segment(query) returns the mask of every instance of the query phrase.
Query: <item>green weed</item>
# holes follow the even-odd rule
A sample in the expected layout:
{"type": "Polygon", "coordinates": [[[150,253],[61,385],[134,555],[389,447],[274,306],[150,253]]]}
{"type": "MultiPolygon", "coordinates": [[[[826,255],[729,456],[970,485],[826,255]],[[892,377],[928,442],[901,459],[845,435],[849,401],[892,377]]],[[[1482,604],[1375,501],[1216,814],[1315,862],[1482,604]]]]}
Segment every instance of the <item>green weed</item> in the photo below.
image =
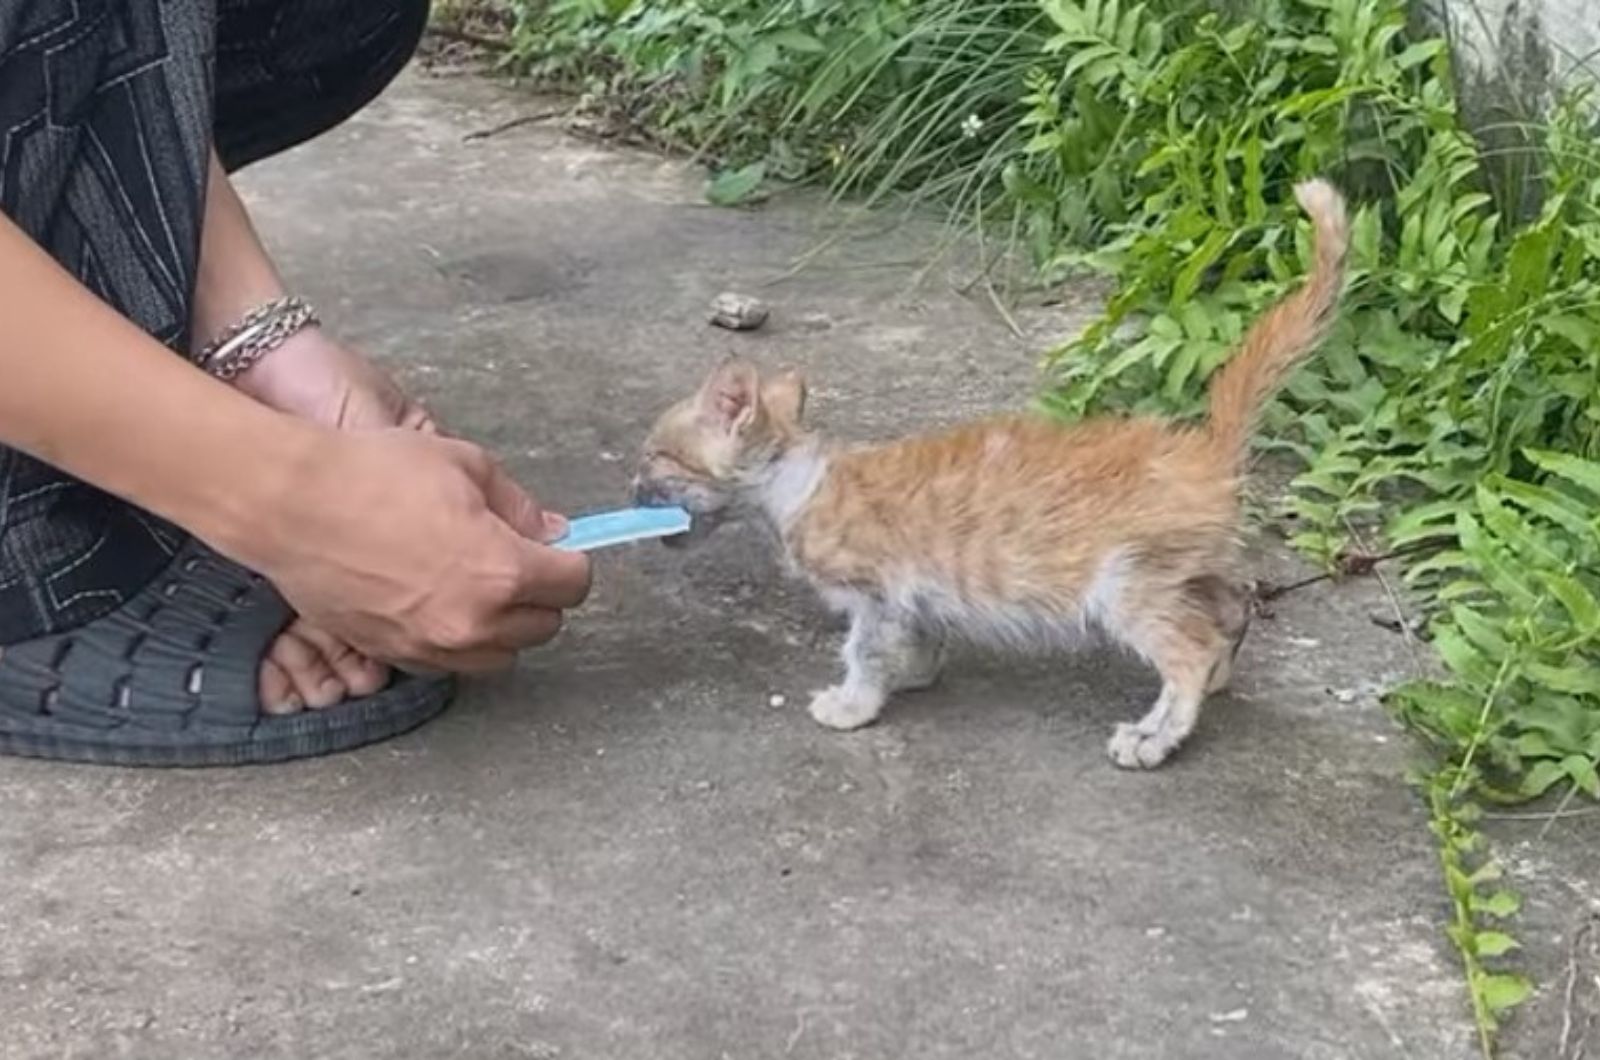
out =
{"type": "Polygon", "coordinates": [[[1046,410],[1070,418],[1104,407],[1196,412],[1205,384],[1250,320],[1302,274],[1309,242],[1288,190],[1300,178],[1329,175],[1352,195],[1354,236],[1347,303],[1334,334],[1268,417],[1267,444],[1301,464],[1286,506],[1299,548],[1331,566],[1358,536],[1381,535],[1405,563],[1405,583],[1426,613],[1441,673],[1392,690],[1390,705],[1434,753],[1421,785],[1438,843],[1457,946],[1486,1055],[1502,1017],[1529,988],[1507,965],[1517,947],[1504,922],[1517,908],[1476,828],[1480,802],[1600,796],[1600,155],[1592,97],[1574,88],[1549,115],[1474,135],[1458,110],[1447,42],[1414,33],[1403,0],[777,0],[552,0],[523,9],[512,60],[541,77],[623,99],[629,112],[711,163],[710,198],[730,204],[752,201],[774,180],[812,180],[859,201],[931,204],[1025,252],[1045,282],[1085,269],[1108,275],[1115,287],[1102,315],[1075,340],[1050,353],[1046,410]]]}

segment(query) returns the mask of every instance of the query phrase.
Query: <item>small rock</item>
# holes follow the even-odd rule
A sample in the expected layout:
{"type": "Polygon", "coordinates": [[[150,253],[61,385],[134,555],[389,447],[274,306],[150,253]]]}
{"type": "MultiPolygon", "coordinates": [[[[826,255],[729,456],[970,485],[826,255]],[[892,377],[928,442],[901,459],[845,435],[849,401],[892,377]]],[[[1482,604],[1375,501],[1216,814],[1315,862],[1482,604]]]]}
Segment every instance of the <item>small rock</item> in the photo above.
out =
{"type": "Polygon", "coordinates": [[[1409,616],[1403,620],[1391,610],[1369,612],[1369,620],[1375,625],[1394,633],[1406,633],[1420,637],[1427,631],[1427,618],[1422,615],[1409,616]]]}
{"type": "Polygon", "coordinates": [[[1213,1023],[1229,1023],[1242,1022],[1248,1018],[1248,1009],[1241,1008],[1226,1012],[1213,1014],[1209,1017],[1213,1023]]]}
{"type": "Polygon", "coordinates": [[[757,329],[767,321],[769,311],[764,303],[752,297],[734,292],[724,292],[714,299],[711,306],[710,322],[714,325],[732,330],[744,331],[757,329]]]}
{"type": "Polygon", "coordinates": [[[786,697],[780,693],[774,693],[769,696],[768,701],[769,707],[776,709],[785,706],[786,702],[786,697]]]}

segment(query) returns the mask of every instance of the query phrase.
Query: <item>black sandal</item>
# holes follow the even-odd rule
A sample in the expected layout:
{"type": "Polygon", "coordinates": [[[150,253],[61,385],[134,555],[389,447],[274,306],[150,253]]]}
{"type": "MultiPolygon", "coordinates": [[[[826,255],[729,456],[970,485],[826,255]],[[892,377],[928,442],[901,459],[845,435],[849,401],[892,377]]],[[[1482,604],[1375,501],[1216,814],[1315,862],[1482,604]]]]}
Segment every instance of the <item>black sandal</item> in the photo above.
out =
{"type": "Polygon", "coordinates": [[[325,709],[273,717],[260,712],[257,671],[269,645],[291,620],[291,611],[266,580],[192,542],[183,547],[167,571],[115,612],[65,632],[0,649],[0,754],[130,766],[211,766],[274,762],[347,750],[400,734],[434,717],[450,703],[455,685],[451,679],[397,674],[384,690],[325,709]]]}

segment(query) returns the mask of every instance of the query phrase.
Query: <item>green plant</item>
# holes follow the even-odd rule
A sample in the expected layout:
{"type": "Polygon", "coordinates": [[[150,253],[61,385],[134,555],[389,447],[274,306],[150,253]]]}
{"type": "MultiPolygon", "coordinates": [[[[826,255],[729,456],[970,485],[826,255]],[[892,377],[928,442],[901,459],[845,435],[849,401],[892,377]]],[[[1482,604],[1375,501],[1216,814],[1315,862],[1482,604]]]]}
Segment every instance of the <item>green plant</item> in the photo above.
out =
{"type": "Polygon", "coordinates": [[[1285,506],[1298,548],[1330,565],[1357,539],[1385,536],[1428,623],[1441,673],[1394,689],[1389,703],[1435,754],[1421,784],[1438,843],[1457,947],[1487,1055],[1502,1015],[1526,994],[1505,920],[1517,907],[1476,827],[1481,802],[1600,796],[1600,154],[1592,96],[1573,89],[1545,119],[1475,137],[1458,111],[1446,42],[1410,32],[1404,0],[778,0],[556,0],[525,9],[514,60],[538,74],[622,101],[629,114],[713,163],[709,197],[728,204],[752,201],[769,178],[817,180],[859,200],[935,204],[1003,249],[1023,249],[1045,282],[1084,268],[1108,275],[1114,290],[1100,318],[1049,357],[1045,409],[1068,418],[1102,407],[1195,412],[1207,379],[1251,319],[1303,271],[1307,233],[1288,193],[1296,179],[1333,176],[1354,202],[1350,286],[1337,329],[1267,418],[1268,445],[1300,465],[1285,506]]]}
{"type": "Polygon", "coordinates": [[[1034,0],[875,0],[784,0],[766,5],[748,0],[676,0],[667,4],[632,0],[554,0],[546,4],[523,3],[508,62],[538,78],[620,100],[635,119],[727,172],[760,164],[768,177],[830,181],[840,195],[864,193],[871,201],[904,190],[916,201],[940,201],[964,219],[974,205],[1007,196],[999,171],[1020,145],[1021,77],[1042,52],[1046,19],[1034,0]]]}
{"type": "Polygon", "coordinates": [[[901,37],[907,0],[856,5],[842,0],[784,0],[768,4],[747,0],[681,0],[671,3],[647,3],[642,0],[552,0],[546,4],[520,0],[514,5],[519,16],[507,62],[540,80],[621,101],[631,121],[708,160],[716,167],[749,172],[754,165],[775,176],[798,180],[828,168],[830,130],[825,121],[789,122],[784,117],[798,106],[818,107],[829,97],[829,86],[844,83],[879,62],[879,49],[901,37]]]}
{"type": "Polygon", "coordinates": [[[1409,561],[1405,579],[1434,616],[1430,630],[1446,675],[1397,688],[1390,699],[1401,718],[1430,739],[1438,757],[1424,784],[1454,915],[1449,934],[1460,953],[1486,1055],[1502,1013],[1528,993],[1525,981],[1492,965],[1515,945],[1498,920],[1515,911],[1513,892],[1483,890],[1499,874],[1475,828],[1477,799],[1525,800],[1564,786],[1568,795],[1600,796],[1600,602],[1600,254],[1600,154],[1590,133],[1596,119],[1586,92],[1573,91],[1540,130],[1533,166],[1546,192],[1542,206],[1525,221],[1520,202],[1498,204],[1478,149],[1456,114],[1441,42],[1405,40],[1403,6],[1387,0],[1302,0],[1278,6],[1274,20],[1157,19],[1142,8],[1063,1],[1061,52],[1081,77],[1033,83],[1029,126],[1050,130],[1039,153],[1081,152],[1073,136],[1101,137],[1088,115],[1114,107],[1123,117],[1112,143],[1129,154],[1111,164],[1127,216],[1104,213],[1103,242],[1089,253],[1068,247],[1061,259],[1108,270],[1117,285],[1104,315],[1051,358],[1057,381],[1044,404],[1070,418],[1103,404],[1190,410],[1245,323],[1302,270],[1306,238],[1285,192],[1294,179],[1331,173],[1357,194],[1349,298],[1334,336],[1292,384],[1270,434],[1303,464],[1288,503],[1299,547],[1329,562],[1345,551],[1358,528],[1381,529],[1409,561]]]}
{"type": "Polygon", "coordinates": [[[1428,802],[1430,826],[1438,842],[1440,862],[1452,911],[1447,933],[1459,952],[1483,1055],[1492,1056],[1501,1016],[1527,998],[1531,988],[1526,978],[1515,973],[1490,970],[1485,964],[1519,949],[1516,939],[1499,928],[1499,922],[1516,914],[1522,904],[1516,892],[1505,889],[1491,889],[1502,877],[1502,869],[1485,853],[1485,840],[1476,827],[1482,813],[1474,802],[1462,801],[1458,788],[1465,774],[1446,768],[1423,779],[1421,785],[1428,802]]]}

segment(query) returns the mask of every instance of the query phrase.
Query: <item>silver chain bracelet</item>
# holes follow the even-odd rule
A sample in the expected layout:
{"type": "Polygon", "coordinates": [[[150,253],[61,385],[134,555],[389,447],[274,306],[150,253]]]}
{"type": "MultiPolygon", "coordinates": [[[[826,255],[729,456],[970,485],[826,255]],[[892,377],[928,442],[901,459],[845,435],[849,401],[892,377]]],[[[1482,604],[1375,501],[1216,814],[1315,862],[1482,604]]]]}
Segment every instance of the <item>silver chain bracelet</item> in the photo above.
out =
{"type": "Polygon", "coordinates": [[[269,302],[252,311],[194,356],[194,363],[210,374],[225,381],[231,381],[304,328],[317,325],[319,321],[312,306],[299,297],[287,296],[269,302]]]}

